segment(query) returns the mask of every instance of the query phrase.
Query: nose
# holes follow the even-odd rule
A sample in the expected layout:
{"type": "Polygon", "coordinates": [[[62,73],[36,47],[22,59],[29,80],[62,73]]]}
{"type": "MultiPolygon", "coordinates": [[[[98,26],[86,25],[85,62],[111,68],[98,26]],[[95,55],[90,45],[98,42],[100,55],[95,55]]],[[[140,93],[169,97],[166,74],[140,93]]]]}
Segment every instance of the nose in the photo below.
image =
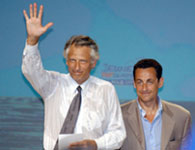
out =
{"type": "Polygon", "coordinates": [[[78,60],[75,65],[75,70],[78,71],[80,70],[80,62],[78,60]]]}
{"type": "Polygon", "coordinates": [[[147,84],[145,83],[143,83],[142,88],[145,92],[147,89],[147,84]]]}

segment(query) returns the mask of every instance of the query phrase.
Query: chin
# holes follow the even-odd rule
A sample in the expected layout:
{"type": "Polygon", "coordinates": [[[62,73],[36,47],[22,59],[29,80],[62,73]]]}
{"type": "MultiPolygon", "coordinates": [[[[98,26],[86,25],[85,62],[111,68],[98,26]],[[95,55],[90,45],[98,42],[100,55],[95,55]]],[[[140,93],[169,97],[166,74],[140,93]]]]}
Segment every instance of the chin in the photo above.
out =
{"type": "Polygon", "coordinates": [[[79,84],[81,84],[81,80],[75,79],[75,81],[79,84]]]}
{"type": "Polygon", "coordinates": [[[148,102],[152,100],[149,98],[144,98],[140,97],[139,99],[143,102],[148,102]]]}

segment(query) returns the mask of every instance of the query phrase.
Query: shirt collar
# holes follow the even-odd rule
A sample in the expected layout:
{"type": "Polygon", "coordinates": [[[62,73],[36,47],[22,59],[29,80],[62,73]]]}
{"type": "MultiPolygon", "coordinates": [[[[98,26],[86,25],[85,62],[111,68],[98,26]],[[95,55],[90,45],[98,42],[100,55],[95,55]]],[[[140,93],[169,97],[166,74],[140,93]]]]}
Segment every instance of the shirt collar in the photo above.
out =
{"type": "MultiPolygon", "coordinates": [[[[162,104],[160,97],[159,96],[157,97],[158,103],[158,109],[156,113],[156,116],[160,114],[162,111],[162,107],[163,109],[162,104]]],[[[137,102],[140,113],[142,116],[143,118],[146,114],[145,110],[141,107],[141,106],[137,98],[137,102]]]]}
{"type": "Polygon", "coordinates": [[[89,77],[85,82],[80,85],[71,77],[70,72],[68,75],[71,83],[70,84],[71,88],[73,93],[77,92],[77,87],[79,86],[83,89],[81,90],[82,92],[85,91],[86,88],[88,83],[89,83],[89,82],[91,78],[91,76],[89,76],[89,77]]]}

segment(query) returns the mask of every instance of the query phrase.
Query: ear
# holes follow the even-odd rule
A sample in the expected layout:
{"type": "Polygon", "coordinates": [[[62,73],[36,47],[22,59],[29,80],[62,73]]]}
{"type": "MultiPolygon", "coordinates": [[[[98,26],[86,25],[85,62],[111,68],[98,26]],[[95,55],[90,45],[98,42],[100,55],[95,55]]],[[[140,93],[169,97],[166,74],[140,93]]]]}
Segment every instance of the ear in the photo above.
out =
{"type": "Polygon", "coordinates": [[[91,64],[91,69],[95,68],[97,61],[95,59],[91,64]]]}
{"type": "Polygon", "coordinates": [[[66,62],[66,65],[68,65],[67,62],[68,64],[67,58],[65,56],[65,50],[63,53],[64,58],[66,62]]]}
{"type": "Polygon", "coordinates": [[[135,79],[133,83],[134,83],[134,88],[136,88],[135,79]]]}
{"type": "Polygon", "coordinates": [[[161,88],[163,86],[164,82],[164,78],[162,76],[159,81],[159,88],[161,88]]]}

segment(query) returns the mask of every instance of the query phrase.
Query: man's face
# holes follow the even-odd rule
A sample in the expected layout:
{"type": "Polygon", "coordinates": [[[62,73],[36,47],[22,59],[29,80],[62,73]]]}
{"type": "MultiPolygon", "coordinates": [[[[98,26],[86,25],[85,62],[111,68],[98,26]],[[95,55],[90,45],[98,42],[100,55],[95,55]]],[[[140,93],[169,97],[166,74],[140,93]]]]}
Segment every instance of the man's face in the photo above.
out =
{"type": "Polygon", "coordinates": [[[136,69],[135,74],[134,86],[136,89],[137,94],[138,98],[139,101],[145,103],[155,101],[157,101],[158,89],[162,87],[163,85],[163,78],[160,78],[160,80],[157,79],[156,72],[154,68],[152,67],[143,69],[140,68],[136,69]]]}
{"type": "Polygon", "coordinates": [[[95,68],[96,62],[95,60],[92,64],[91,59],[90,53],[91,51],[90,47],[82,46],[78,46],[72,45],[70,48],[66,62],[66,63],[68,67],[69,72],[71,76],[78,84],[82,84],[84,82],[89,78],[91,69],[95,68]]]}

